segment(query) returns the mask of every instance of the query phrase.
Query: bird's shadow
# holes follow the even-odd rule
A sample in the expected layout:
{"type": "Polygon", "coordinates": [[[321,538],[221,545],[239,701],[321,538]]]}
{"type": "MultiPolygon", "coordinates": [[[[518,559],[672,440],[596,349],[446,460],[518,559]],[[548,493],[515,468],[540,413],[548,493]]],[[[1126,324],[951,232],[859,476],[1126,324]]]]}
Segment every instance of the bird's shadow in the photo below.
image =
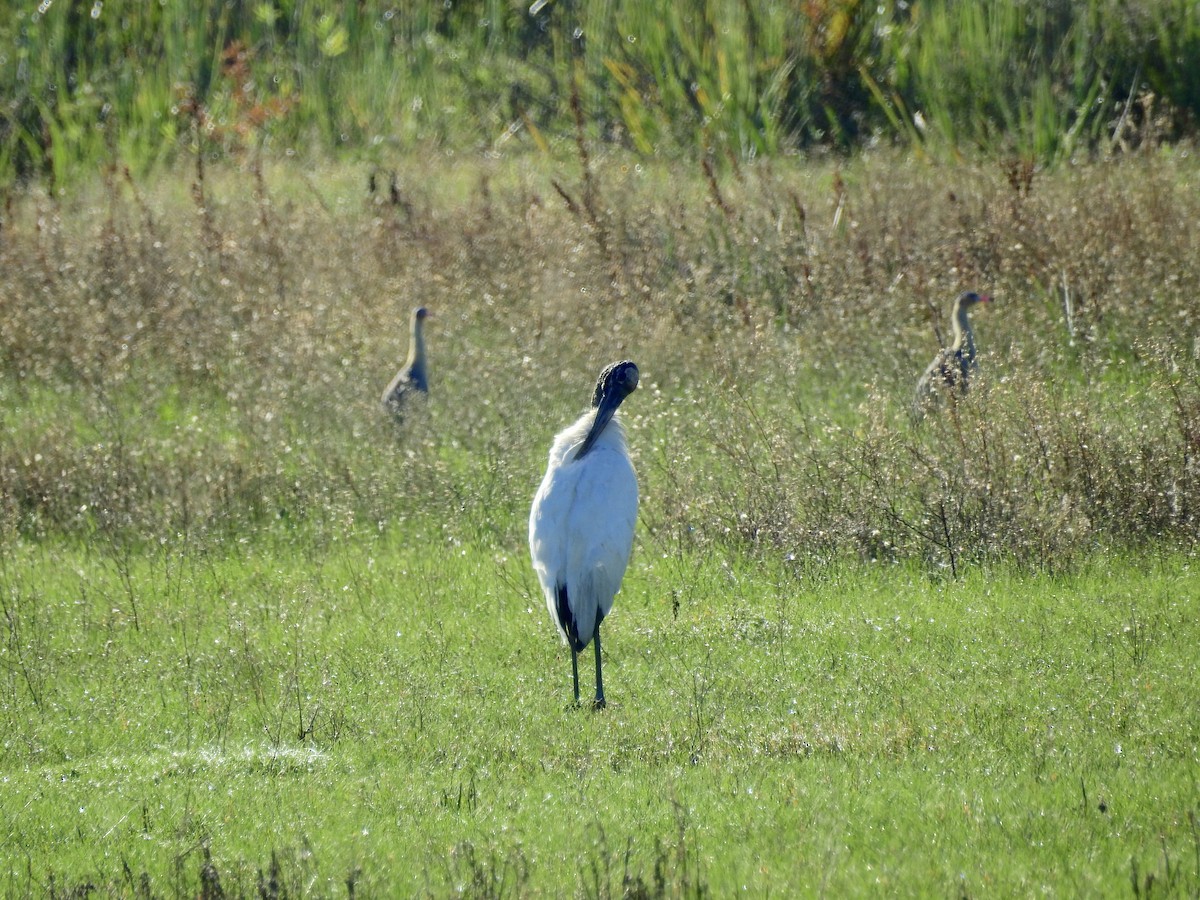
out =
{"type": "Polygon", "coordinates": [[[587,709],[591,711],[596,712],[606,709],[608,705],[605,700],[592,700],[587,702],[577,701],[570,702],[564,706],[564,712],[572,712],[583,709],[587,709]]]}

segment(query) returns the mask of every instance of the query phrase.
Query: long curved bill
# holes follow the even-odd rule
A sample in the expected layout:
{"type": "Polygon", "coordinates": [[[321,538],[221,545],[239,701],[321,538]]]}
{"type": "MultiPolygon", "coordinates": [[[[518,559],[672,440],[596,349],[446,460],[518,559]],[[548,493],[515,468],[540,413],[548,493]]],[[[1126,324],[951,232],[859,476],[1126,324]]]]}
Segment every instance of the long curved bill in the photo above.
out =
{"type": "Polygon", "coordinates": [[[621,401],[608,394],[602,398],[592,425],[574,457],[576,461],[582,459],[592,446],[614,415],[621,401]]]}

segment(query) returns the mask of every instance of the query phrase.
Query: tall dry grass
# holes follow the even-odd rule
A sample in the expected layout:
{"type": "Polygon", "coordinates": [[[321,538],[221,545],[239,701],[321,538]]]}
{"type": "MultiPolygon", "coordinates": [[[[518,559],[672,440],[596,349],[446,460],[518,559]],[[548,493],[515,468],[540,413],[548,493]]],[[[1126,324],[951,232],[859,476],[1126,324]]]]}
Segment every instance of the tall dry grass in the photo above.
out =
{"type": "Polygon", "coordinates": [[[643,368],[643,388],[626,410],[645,495],[644,536],[657,551],[718,545],[810,563],[849,555],[881,560],[919,558],[948,573],[994,558],[1064,566],[1095,548],[1189,544],[1195,531],[1200,394],[1197,336],[1197,203],[1192,159],[1181,152],[1047,174],[994,164],[937,168],[884,153],[841,165],[767,161],[722,172],[710,166],[662,169],[607,152],[578,164],[399,162],[367,188],[369,169],[211,169],[147,183],[115,170],[75,200],[33,193],[13,204],[0,254],[10,284],[1,304],[0,528],[38,538],[99,540],[116,549],[184,533],[203,541],[290,537],[329,542],[368,529],[407,528],[520,551],[527,508],[551,436],[587,399],[591,379],[604,363],[628,355],[643,368]],[[992,292],[996,302],[975,317],[983,370],[978,390],[915,429],[905,416],[914,379],[949,331],[948,302],[963,287],[992,292]],[[434,310],[429,335],[433,388],[427,405],[397,433],[375,401],[404,354],[407,311],[418,303],[434,310]]]}

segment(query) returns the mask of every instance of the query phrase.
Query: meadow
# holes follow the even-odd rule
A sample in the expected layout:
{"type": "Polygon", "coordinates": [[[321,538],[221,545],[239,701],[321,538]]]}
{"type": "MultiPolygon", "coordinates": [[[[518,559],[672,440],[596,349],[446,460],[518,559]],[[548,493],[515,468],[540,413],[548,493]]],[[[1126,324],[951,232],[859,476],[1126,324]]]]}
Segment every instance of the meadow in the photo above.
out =
{"type": "Polygon", "coordinates": [[[656,162],[568,137],[555,154],[466,160],[438,152],[368,164],[188,165],[145,180],[114,164],[72,192],[25,189],[8,204],[0,253],[6,277],[0,349],[0,594],[5,624],[0,656],[0,883],[6,896],[438,896],[1011,895],[1196,896],[1200,889],[1196,530],[1200,404],[1196,161],[1183,145],[1049,171],[991,158],[942,165],[894,151],[739,162],[656,162]],[[643,497],[633,561],[605,634],[607,711],[569,709],[570,669],[527,562],[525,523],[552,436],[585,405],[600,366],[623,356],[639,362],[643,384],[623,408],[643,497]],[[914,379],[948,333],[948,303],[964,287],[995,296],[975,317],[983,373],[978,389],[917,427],[907,417],[914,379]],[[399,429],[379,411],[378,395],[405,354],[407,312],[428,305],[432,392],[399,429]]]}
{"type": "Polygon", "coordinates": [[[957,3],[579,0],[305,4],[276,0],[253,4],[36,4],[0,18],[0,839],[0,891],[5,897],[588,896],[1200,896],[1197,512],[1200,504],[1200,203],[1195,156],[1197,7],[1183,0],[957,3]],[[633,560],[604,635],[607,710],[570,708],[570,668],[527,561],[526,519],[552,437],[585,406],[600,367],[623,357],[637,361],[643,382],[622,408],[643,495],[633,560]],[[916,425],[907,414],[917,376],[950,334],[949,303],[966,288],[994,297],[973,315],[982,367],[972,393],[916,425]],[[397,427],[377,401],[406,351],[408,313],[427,305],[432,392],[397,427]]]}
{"type": "Polygon", "coordinates": [[[130,578],[140,609],[136,629],[119,575],[87,553],[28,549],[6,563],[6,610],[28,648],[17,661],[9,641],[4,730],[4,893],[9,896],[500,896],[957,895],[1193,896],[1197,888],[1195,623],[1200,581],[1188,559],[1100,560],[1068,578],[983,572],[937,584],[912,567],[850,568],[803,580],[781,564],[733,558],[662,559],[643,546],[608,626],[606,676],[611,704],[602,714],[569,707],[569,666],[519,558],[396,535],[324,550],[250,546],[203,558],[176,547],[136,563],[130,578]]]}

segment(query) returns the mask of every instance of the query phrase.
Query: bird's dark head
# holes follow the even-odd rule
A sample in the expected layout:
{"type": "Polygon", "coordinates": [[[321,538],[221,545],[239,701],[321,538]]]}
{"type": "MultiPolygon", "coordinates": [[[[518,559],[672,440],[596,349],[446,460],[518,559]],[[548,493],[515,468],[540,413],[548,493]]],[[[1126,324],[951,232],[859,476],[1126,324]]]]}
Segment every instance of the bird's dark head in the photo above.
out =
{"type": "Polygon", "coordinates": [[[591,401],[592,408],[598,408],[607,397],[614,410],[625,398],[637,388],[639,381],[639,370],[634,362],[626,360],[608,365],[600,374],[591,401]]]}
{"type": "Polygon", "coordinates": [[[428,309],[422,306],[417,308],[413,312],[413,319],[418,322],[423,321],[429,314],[428,309]]]}
{"type": "Polygon", "coordinates": [[[991,301],[991,297],[987,294],[983,294],[972,291],[965,291],[959,295],[956,302],[958,306],[965,308],[969,308],[979,303],[987,303],[991,301]]]}
{"type": "Polygon", "coordinates": [[[592,399],[592,408],[596,410],[595,417],[584,440],[580,445],[574,459],[579,460],[585,456],[613,417],[623,400],[636,389],[639,379],[638,367],[631,361],[622,361],[610,365],[601,372],[592,399]]]}

